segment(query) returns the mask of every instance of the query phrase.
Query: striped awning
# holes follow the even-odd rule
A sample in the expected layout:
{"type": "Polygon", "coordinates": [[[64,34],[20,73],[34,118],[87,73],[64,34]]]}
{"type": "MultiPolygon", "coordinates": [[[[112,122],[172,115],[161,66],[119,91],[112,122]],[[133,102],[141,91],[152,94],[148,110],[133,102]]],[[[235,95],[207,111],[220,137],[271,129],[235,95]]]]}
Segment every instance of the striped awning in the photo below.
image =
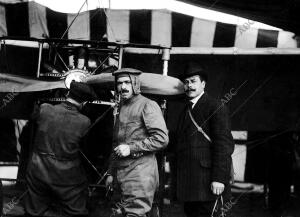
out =
{"type": "Polygon", "coordinates": [[[10,36],[44,38],[61,38],[64,33],[68,28],[71,25],[64,38],[71,39],[78,39],[112,41],[118,41],[134,43],[139,43],[177,47],[222,47],[255,48],[271,47],[280,48],[296,48],[298,43],[293,39],[294,34],[290,32],[282,31],[259,29],[253,28],[250,21],[241,26],[201,19],[165,10],[107,10],[99,9],[80,13],[76,18],[76,14],[68,14],[56,12],[34,2],[25,2],[16,4],[0,4],[0,36],[10,36]]]}

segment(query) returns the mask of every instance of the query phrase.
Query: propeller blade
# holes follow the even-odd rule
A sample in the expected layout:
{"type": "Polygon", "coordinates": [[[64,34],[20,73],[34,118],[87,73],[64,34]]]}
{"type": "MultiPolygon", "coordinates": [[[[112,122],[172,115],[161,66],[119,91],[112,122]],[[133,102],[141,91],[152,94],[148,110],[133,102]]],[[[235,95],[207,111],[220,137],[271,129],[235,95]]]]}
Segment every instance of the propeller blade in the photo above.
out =
{"type": "Polygon", "coordinates": [[[178,95],[184,93],[183,83],[178,79],[174,77],[161,75],[159,74],[148,73],[144,73],[142,74],[141,75],[141,91],[145,93],[160,95],[178,95]]]}
{"type": "Polygon", "coordinates": [[[15,75],[8,74],[4,74],[0,73],[0,92],[31,92],[48,90],[60,88],[66,88],[64,81],[65,80],[55,81],[43,81],[35,79],[27,78],[15,75]]]}
{"type": "MultiPolygon", "coordinates": [[[[43,81],[35,79],[26,78],[14,75],[0,73],[0,92],[31,92],[48,90],[62,88],[66,88],[64,80],[56,81],[43,81]]],[[[184,93],[183,88],[183,83],[178,79],[170,76],[166,76],[158,74],[150,73],[144,73],[140,75],[141,83],[141,89],[142,93],[152,94],[159,95],[178,95],[184,93]]],[[[114,90],[114,76],[110,73],[101,73],[103,74],[93,75],[86,78],[86,83],[100,85],[101,88],[109,89],[114,90]]]]}
{"type": "Polygon", "coordinates": [[[111,73],[102,73],[100,74],[89,76],[86,78],[86,82],[89,84],[96,85],[102,88],[107,89],[113,90],[114,88],[114,75],[113,77],[111,73]]]}
{"type": "MultiPolygon", "coordinates": [[[[140,75],[141,85],[141,89],[142,93],[152,94],[159,95],[178,95],[184,93],[183,84],[180,80],[174,77],[151,73],[144,73],[140,75]]],[[[103,74],[94,75],[87,78],[87,83],[101,85],[101,87],[110,89],[114,90],[114,76],[111,75],[113,74],[107,73],[101,73],[103,74]]]]}

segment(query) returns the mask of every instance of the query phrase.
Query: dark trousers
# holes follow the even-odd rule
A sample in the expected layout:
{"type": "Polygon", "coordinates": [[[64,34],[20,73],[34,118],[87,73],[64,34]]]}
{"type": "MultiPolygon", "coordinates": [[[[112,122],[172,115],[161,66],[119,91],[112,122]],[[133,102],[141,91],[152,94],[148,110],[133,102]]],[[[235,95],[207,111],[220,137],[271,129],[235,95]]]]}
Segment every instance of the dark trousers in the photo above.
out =
{"type": "Polygon", "coordinates": [[[269,165],[268,171],[269,201],[269,207],[272,217],[281,216],[284,212],[288,206],[289,202],[290,192],[290,187],[292,183],[292,175],[293,173],[292,168],[293,158],[292,153],[289,148],[290,144],[286,142],[288,138],[279,138],[278,141],[275,141],[270,144],[269,155],[270,153],[269,160],[270,160],[269,165]]]}
{"type": "Polygon", "coordinates": [[[187,217],[210,217],[214,206],[214,202],[216,201],[204,201],[206,202],[198,201],[193,201],[191,202],[184,202],[184,211],[187,217]]]}
{"type": "MultiPolygon", "coordinates": [[[[184,202],[184,212],[186,216],[187,217],[210,217],[212,216],[213,208],[214,210],[215,201],[194,201],[190,202],[184,202]]],[[[216,217],[221,217],[221,205],[222,204],[218,203],[215,210],[214,211],[213,216],[216,217]]],[[[224,202],[224,206],[223,207],[225,211],[222,213],[224,213],[226,217],[230,217],[231,210],[229,209],[233,208],[225,205],[229,203],[224,202]]]]}

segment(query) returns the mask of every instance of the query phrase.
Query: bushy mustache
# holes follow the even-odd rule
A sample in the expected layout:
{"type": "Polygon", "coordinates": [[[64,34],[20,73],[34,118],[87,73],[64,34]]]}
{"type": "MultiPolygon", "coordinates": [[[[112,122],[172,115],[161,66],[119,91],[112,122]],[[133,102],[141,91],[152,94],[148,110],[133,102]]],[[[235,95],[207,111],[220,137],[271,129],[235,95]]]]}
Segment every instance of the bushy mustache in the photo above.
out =
{"type": "Polygon", "coordinates": [[[121,93],[129,93],[129,90],[125,89],[123,89],[122,88],[121,93]]]}
{"type": "Polygon", "coordinates": [[[187,88],[186,91],[195,91],[195,89],[191,88],[187,88]]]}

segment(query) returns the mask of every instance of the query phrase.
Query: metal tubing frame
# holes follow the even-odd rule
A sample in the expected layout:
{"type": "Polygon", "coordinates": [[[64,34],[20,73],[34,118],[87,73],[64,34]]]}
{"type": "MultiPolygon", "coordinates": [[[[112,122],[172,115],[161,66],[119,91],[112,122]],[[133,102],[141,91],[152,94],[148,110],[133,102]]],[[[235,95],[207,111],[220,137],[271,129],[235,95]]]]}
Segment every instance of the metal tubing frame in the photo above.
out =
{"type": "Polygon", "coordinates": [[[40,76],[40,72],[41,60],[42,56],[43,42],[39,42],[39,50],[38,59],[38,63],[36,77],[39,78],[40,76]]]}

